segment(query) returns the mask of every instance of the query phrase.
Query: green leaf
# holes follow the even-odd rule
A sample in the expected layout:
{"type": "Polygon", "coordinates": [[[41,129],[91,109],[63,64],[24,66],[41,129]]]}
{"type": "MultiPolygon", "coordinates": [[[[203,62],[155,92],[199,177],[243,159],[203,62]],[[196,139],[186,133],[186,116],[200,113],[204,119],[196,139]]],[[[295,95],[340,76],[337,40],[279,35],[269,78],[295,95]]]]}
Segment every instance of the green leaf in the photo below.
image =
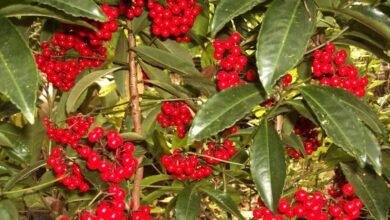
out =
{"type": "Polygon", "coordinates": [[[11,177],[5,184],[3,188],[3,191],[7,191],[11,189],[11,188],[15,186],[15,184],[24,179],[41,168],[45,166],[46,166],[46,161],[42,160],[32,164],[19,172],[19,173],[11,177]]]}
{"type": "Polygon", "coordinates": [[[189,98],[191,97],[189,93],[181,87],[170,83],[165,83],[160,81],[152,80],[148,80],[147,82],[152,84],[160,88],[177,97],[180,98],[186,99],[185,101],[191,108],[196,109],[197,107],[195,103],[192,100],[187,99],[189,98]]]}
{"type": "Polygon", "coordinates": [[[195,220],[198,216],[200,212],[200,205],[201,200],[200,196],[197,191],[195,186],[191,185],[189,185],[181,191],[178,195],[178,196],[175,209],[176,215],[176,219],[179,220],[195,220]]]}
{"type": "Polygon", "coordinates": [[[209,29],[209,17],[210,13],[209,2],[206,0],[202,0],[197,2],[201,5],[201,13],[197,16],[192,28],[193,31],[198,35],[205,37],[207,37],[207,36],[209,29]]]}
{"type": "Polygon", "coordinates": [[[209,196],[219,207],[228,212],[232,214],[239,219],[245,219],[240,212],[237,206],[234,202],[230,195],[224,192],[213,189],[209,187],[200,187],[199,190],[203,192],[209,196]]]}
{"type": "Polygon", "coordinates": [[[282,136],[282,142],[286,144],[287,144],[287,146],[294,148],[296,151],[301,152],[305,157],[306,155],[306,151],[304,147],[304,145],[300,137],[297,135],[293,133],[287,134],[283,133],[282,136]]]}
{"type": "Polygon", "coordinates": [[[148,185],[148,186],[161,181],[171,180],[173,178],[169,175],[163,174],[158,174],[160,175],[155,175],[146,177],[142,179],[141,184],[142,185],[148,185]]]}
{"type": "Polygon", "coordinates": [[[390,18],[386,14],[386,13],[379,8],[374,7],[365,5],[355,5],[346,7],[342,7],[338,6],[334,7],[330,2],[322,1],[315,1],[318,3],[321,10],[334,12],[343,14],[353,19],[371,29],[387,39],[390,40],[390,18]]]}
{"type": "Polygon", "coordinates": [[[5,162],[1,162],[0,160],[0,175],[8,174],[12,176],[12,175],[17,174],[18,170],[13,167],[5,162]]]}
{"type": "Polygon", "coordinates": [[[3,17],[0,17],[0,26],[2,27],[0,30],[0,92],[7,96],[22,112],[28,121],[32,124],[34,123],[35,104],[37,99],[38,81],[38,72],[33,55],[26,42],[24,41],[22,36],[16,29],[9,20],[3,17]],[[22,61],[24,65],[20,65],[22,61]]]}
{"type": "Polygon", "coordinates": [[[366,148],[367,158],[368,162],[372,165],[375,171],[378,175],[382,175],[382,155],[380,146],[374,134],[373,134],[371,130],[366,127],[364,127],[365,131],[366,148]]]}
{"type": "Polygon", "coordinates": [[[154,43],[159,48],[169,52],[172,54],[174,54],[179,57],[188,62],[188,63],[192,63],[192,57],[188,50],[175,41],[176,40],[167,39],[163,41],[156,39],[154,43]]]}
{"type": "Polygon", "coordinates": [[[390,180],[390,150],[383,150],[382,152],[383,160],[382,159],[383,174],[388,178],[386,179],[390,180]]]}
{"type": "Polygon", "coordinates": [[[355,95],[348,91],[340,88],[331,87],[326,85],[323,89],[323,90],[331,94],[332,94],[336,95],[339,100],[346,105],[351,108],[358,117],[373,131],[378,134],[386,135],[386,130],[384,127],[383,123],[379,120],[379,116],[367,105],[358,98],[355,95]]]}
{"type": "Polygon", "coordinates": [[[31,0],[33,1],[41,4],[48,5],[63,11],[68,14],[72,15],[76,17],[83,17],[99,21],[106,21],[108,20],[106,16],[98,5],[92,0],[75,1],[59,0],[31,0]]]}
{"type": "Polygon", "coordinates": [[[343,149],[334,144],[331,144],[328,148],[325,155],[324,159],[329,167],[334,167],[338,166],[340,162],[351,162],[355,161],[355,159],[344,151],[343,149]]]}
{"type": "Polygon", "coordinates": [[[259,127],[253,140],[253,143],[250,149],[250,168],[253,180],[260,195],[264,203],[271,211],[276,212],[279,201],[282,194],[286,175],[286,167],[283,144],[281,142],[278,134],[272,125],[268,122],[263,122],[259,127]]]}
{"type": "Polygon", "coordinates": [[[87,88],[91,85],[98,79],[102,77],[107,74],[114,72],[122,68],[120,67],[114,67],[116,68],[112,68],[103,70],[99,70],[88,74],[79,80],[74,87],[70,90],[68,100],[67,98],[66,106],[66,110],[68,113],[73,112],[77,110],[77,103],[80,97],[87,88]]]}
{"type": "Polygon", "coordinates": [[[341,168],[349,183],[353,185],[355,189],[355,193],[362,201],[364,205],[368,210],[373,217],[378,220],[387,220],[387,213],[390,206],[390,191],[386,183],[382,177],[378,176],[370,170],[366,169],[359,168],[355,163],[341,163],[341,168]]]}
{"type": "Polygon", "coordinates": [[[6,154],[10,159],[15,161],[21,164],[28,164],[31,160],[31,153],[29,148],[27,145],[20,141],[18,141],[13,144],[15,145],[9,148],[4,148],[4,150],[6,154]]]}
{"type": "Polygon", "coordinates": [[[208,79],[203,76],[199,74],[195,75],[184,75],[183,78],[185,84],[196,89],[197,90],[203,95],[207,97],[211,97],[213,95],[217,93],[215,82],[211,81],[213,80],[208,79]]]}
{"type": "Polygon", "coordinates": [[[262,102],[264,98],[262,93],[255,84],[246,84],[229,88],[218,93],[212,97],[204,104],[196,115],[189,133],[190,140],[201,140],[216,134],[221,131],[234,125],[239,120],[243,118],[246,114],[252,110],[252,108],[262,102]]]}
{"type": "Polygon", "coordinates": [[[315,116],[308,105],[301,99],[300,100],[296,99],[294,100],[292,100],[286,101],[286,104],[291,106],[301,115],[307,119],[308,119],[312,122],[317,125],[318,123],[315,117],[315,116]]]}
{"type": "MultiPolygon", "coordinates": [[[[127,70],[118,70],[114,76],[115,84],[116,82],[117,89],[121,97],[125,98],[130,101],[129,86],[129,71],[127,70]]],[[[122,63],[127,63],[128,61],[128,43],[127,38],[123,30],[122,32],[121,30],[120,34],[116,48],[115,52],[114,61],[122,63]]]]}
{"type": "Polygon", "coordinates": [[[50,8],[25,4],[13,4],[8,6],[0,8],[0,15],[7,17],[22,17],[26,16],[31,17],[36,17],[34,16],[41,17],[52,18],[66,24],[72,24],[81,26],[86,27],[92,29],[97,29],[93,25],[80,18],[76,18],[65,13],[59,10],[53,9],[55,8],[50,8]]]}
{"type": "Polygon", "coordinates": [[[309,11],[306,10],[304,2],[300,0],[275,0],[269,8],[266,13],[258,36],[256,53],[257,65],[260,80],[269,95],[272,91],[273,87],[279,78],[286,74],[286,72],[294,67],[304,55],[306,48],[315,26],[316,16],[316,8],[313,1],[305,1],[309,11]]]}
{"type": "Polygon", "coordinates": [[[137,34],[147,27],[151,25],[152,23],[150,19],[147,18],[149,18],[148,13],[142,13],[142,15],[138,17],[135,17],[132,21],[133,34],[137,34]]]}
{"type": "Polygon", "coordinates": [[[156,48],[145,46],[139,46],[131,49],[135,51],[139,57],[143,59],[144,61],[153,65],[168,69],[174,72],[185,75],[187,74],[191,74],[195,75],[200,73],[198,71],[195,67],[193,63],[175,54],[173,54],[164,50],[156,48]]]}
{"type": "Polygon", "coordinates": [[[217,33],[229,22],[234,18],[250,10],[259,4],[263,2],[265,2],[265,0],[239,0],[241,1],[233,0],[221,0],[217,3],[213,19],[211,25],[211,36],[214,38],[217,33]]]}
{"type": "Polygon", "coordinates": [[[134,132],[124,132],[126,133],[121,133],[120,136],[126,141],[141,141],[145,140],[145,137],[141,134],[134,132]]]}
{"type": "Polygon", "coordinates": [[[329,92],[325,86],[306,86],[298,88],[305,100],[309,105],[315,114],[322,127],[328,136],[332,139],[334,143],[342,148],[349,154],[357,159],[362,166],[366,161],[365,142],[365,131],[364,126],[358,119],[354,112],[334,95],[329,93],[329,92]]]}
{"type": "Polygon", "coordinates": [[[107,188],[109,184],[101,179],[100,176],[100,172],[95,170],[93,171],[89,170],[86,165],[86,162],[81,160],[77,160],[77,163],[80,168],[81,171],[86,180],[96,188],[96,189],[101,190],[105,189],[107,188]]]}
{"type": "Polygon", "coordinates": [[[24,138],[19,135],[23,132],[19,128],[10,124],[0,124],[0,145],[5,146],[7,147],[3,149],[7,156],[11,159],[19,163],[23,164],[27,164],[30,162],[31,154],[31,148],[28,147],[25,138],[24,138]]]}
{"type": "Polygon", "coordinates": [[[19,219],[18,212],[17,208],[16,208],[14,203],[10,200],[1,200],[0,203],[0,215],[2,220],[17,220],[19,219]]]}
{"type": "Polygon", "coordinates": [[[369,42],[362,40],[363,39],[358,40],[350,38],[344,37],[346,38],[341,38],[334,41],[333,43],[337,45],[342,45],[349,46],[353,45],[354,46],[375,54],[378,58],[382,59],[387,62],[390,62],[390,56],[387,55],[383,50],[383,49],[377,47],[369,42]]]}
{"type": "Polygon", "coordinates": [[[18,141],[18,137],[21,131],[22,130],[13,125],[5,123],[6,124],[0,124],[0,145],[3,146],[11,147],[14,146],[14,141],[18,141]]]}
{"type": "Polygon", "coordinates": [[[34,163],[39,160],[40,157],[44,139],[46,136],[46,128],[43,122],[43,120],[38,120],[32,125],[26,125],[23,129],[21,136],[21,141],[22,141],[28,146],[29,150],[31,153],[31,159],[28,163],[34,163]]]}

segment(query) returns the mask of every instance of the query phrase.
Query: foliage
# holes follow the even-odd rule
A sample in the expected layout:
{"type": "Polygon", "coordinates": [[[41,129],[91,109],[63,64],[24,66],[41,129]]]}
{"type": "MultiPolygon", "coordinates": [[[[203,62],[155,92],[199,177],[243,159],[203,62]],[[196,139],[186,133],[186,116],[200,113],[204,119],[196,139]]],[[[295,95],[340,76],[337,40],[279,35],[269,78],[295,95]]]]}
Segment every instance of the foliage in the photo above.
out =
{"type": "MultiPolygon", "coordinates": [[[[85,0],[79,2],[59,0],[8,0],[0,2],[0,214],[0,219],[61,219],[64,215],[74,220],[106,203],[119,204],[126,215],[147,217],[151,206],[151,216],[156,219],[252,219],[259,204],[276,214],[281,212],[279,205],[303,189],[313,195],[317,191],[325,195],[329,189],[343,189],[336,184],[349,182],[364,205],[358,216],[365,219],[387,219],[390,206],[389,93],[390,53],[390,6],[387,1],[303,0],[192,1],[158,0],[153,1],[85,0]],[[114,161],[127,153],[138,160],[127,177],[117,183],[125,192],[125,198],[112,192],[113,178],[104,179],[99,169],[92,166],[88,156],[95,152],[102,161],[114,161]],[[50,161],[59,147],[64,161],[79,170],[59,172],[50,161]],[[88,185],[79,188],[64,184],[67,175],[75,175],[88,185]],[[359,86],[347,88],[339,71],[344,67],[359,86]],[[90,121],[83,134],[69,121],[73,118],[90,121]],[[119,134],[111,137],[90,137],[101,133],[101,129],[119,134]],[[78,135],[73,139],[65,135],[67,131],[78,135]],[[81,148],[87,146],[95,150],[82,152],[81,148]],[[184,6],[172,7],[177,2],[185,2],[184,6]],[[159,19],[156,13],[165,13],[159,19]]],[[[331,193],[327,197],[334,205],[341,194],[331,193]]],[[[328,219],[335,219],[324,210],[328,219]]]]}

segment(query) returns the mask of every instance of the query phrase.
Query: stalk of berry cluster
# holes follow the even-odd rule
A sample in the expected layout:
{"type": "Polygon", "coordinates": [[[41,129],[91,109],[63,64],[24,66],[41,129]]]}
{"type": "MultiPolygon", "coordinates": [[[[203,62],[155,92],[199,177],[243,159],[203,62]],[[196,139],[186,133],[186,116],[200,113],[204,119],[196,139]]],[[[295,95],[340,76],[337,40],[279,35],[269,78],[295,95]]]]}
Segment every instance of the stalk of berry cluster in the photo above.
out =
{"type": "MultiPolygon", "coordinates": [[[[135,132],[140,134],[142,133],[141,124],[141,111],[139,99],[139,94],[137,84],[138,84],[137,75],[137,70],[136,66],[135,59],[136,54],[130,50],[129,53],[129,70],[130,84],[129,88],[130,92],[130,101],[131,111],[134,127],[135,132]]],[[[143,167],[139,167],[136,172],[134,182],[134,187],[132,193],[132,200],[133,210],[137,210],[140,206],[140,190],[141,190],[139,186],[142,180],[143,176],[143,167]]],[[[130,49],[135,47],[136,45],[135,37],[133,32],[132,25],[130,19],[127,22],[127,28],[129,32],[128,35],[128,44],[130,49]]],[[[142,163],[143,157],[141,156],[138,160],[138,164],[142,163]]]]}

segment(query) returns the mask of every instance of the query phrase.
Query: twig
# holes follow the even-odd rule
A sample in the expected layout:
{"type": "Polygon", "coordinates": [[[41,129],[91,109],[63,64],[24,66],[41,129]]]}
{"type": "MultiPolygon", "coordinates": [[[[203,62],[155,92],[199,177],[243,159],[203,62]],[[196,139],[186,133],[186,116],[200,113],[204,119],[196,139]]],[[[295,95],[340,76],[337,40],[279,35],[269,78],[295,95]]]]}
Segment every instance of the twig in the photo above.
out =
{"type": "Polygon", "coordinates": [[[309,54],[313,52],[318,49],[322,48],[324,46],[328,43],[333,41],[340,37],[341,35],[349,29],[349,26],[347,26],[341,30],[340,31],[339,33],[338,33],[330,39],[322,44],[319,45],[311,49],[305,53],[305,55],[309,54]]]}
{"type": "MultiPolygon", "coordinates": [[[[136,133],[142,134],[141,114],[141,110],[140,106],[138,89],[137,85],[138,83],[137,76],[137,72],[135,60],[136,55],[134,51],[129,50],[129,70],[130,84],[129,88],[130,92],[130,102],[132,117],[134,125],[134,129],[136,133]]],[[[135,174],[134,185],[132,193],[132,200],[133,210],[138,210],[140,203],[140,195],[141,189],[139,186],[142,180],[143,176],[143,171],[144,171],[143,167],[139,167],[135,174]]],[[[129,48],[134,48],[136,45],[135,37],[133,32],[131,20],[127,20],[127,28],[129,32],[128,35],[128,42],[129,48]]],[[[141,163],[143,159],[142,155],[138,160],[138,164],[142,164],[141,163]]]]}

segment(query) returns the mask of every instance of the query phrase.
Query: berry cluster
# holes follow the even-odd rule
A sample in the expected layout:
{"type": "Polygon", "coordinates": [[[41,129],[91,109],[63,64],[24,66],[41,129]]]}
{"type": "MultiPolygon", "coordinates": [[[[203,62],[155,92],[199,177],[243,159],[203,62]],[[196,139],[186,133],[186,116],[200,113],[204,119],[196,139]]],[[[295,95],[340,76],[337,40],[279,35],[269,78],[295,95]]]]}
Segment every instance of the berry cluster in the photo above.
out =
{"type": "Polygon", "coordinates": [[[314,60],[312,64],[313,71],[312,73],[313,77],[320,80],[320,84],[343,88],[353,93],[358,97],[361,97],[365,95],[365,88],[368,84],[368,80],[365,76],[359,79],[357,70],[352,64],[344,65],[347,58],[347,54],[345,50],[340,50],[336,51],[335,45],[330,43],[325,46],[325,51],[319,50],[314,51],[314,60]]]}
{"type": "Polygon", "coordinates": [[[164,129],[165,128],[169,126],[176,126],[176,129],[178,133],[178,137],[182,139],[183,138],[184,138],[188,128],[186,126],[190,123],[193,118],[193,117],[190,110],[188,105],[184,102],[164,102],[164,103],[161,108],[162,112],[162,113],[158,114],[157,119],[157,120],[161,125],[164,129]]]}
{"type": "MultiPolygon", "coordinates": [[[[310,155],[315,151],[317,150],[321,143],[319,142],[317,138],[318,132],[314,124],[309,120],[303,117],[299,117],[295,125],[294,129],[294,133],[300,136],[301,139],[304,144],[305,150],[306,155],[310,155]]],[[[302,153],[298,152],[292,148],[291,147],[287,147],[286,149],[289,155],[290,155],[296,159],[300,158],[302,157],[302,153]]]]}
{"type": "Polygon", "coordinates": [[[179,150],[175,150],[171,156],[164,155],[161,159],[162,163],[165,167],[167,171],[171,174],[174,179],[180,179],[184,181],[189,177],[192,180],[198,180],[206,177],[212,174],[212,168],[205,164],[201,164],[197,156],[195,155],[188,155],[184,153],[179,150]]]}
{"type": "Polygon", "coordinates": [[[138,162],[132,155],[134,148],[133,143],[129,142],[124,143],[122,137],[119,136],[116,131],[112,130],[107,132],[106,137],[106,142],[102,139],[105,133],[103,127],[95,127],[88,135],[88,140],[92,143],[98,142],[101,143],[105,143],[106,146],[99,146],[94,150],[87,146],[84,146],[78,149],[80,156],[87,159],[87,167],[92,170],[97,170],[101,172],[100,176],[102,180],[108,182],[120,183],[124,179],[128,179],[132,176],[136,169],[138,162]]]}
{"type": "MultiPolygon", "coordinates": [[[[202,154],[204,155],[213,157],[222,160],[226,160],[226,161],[230,159],[230,157],[236,153],[236,149],[233,145],[233,143],[230,139],[226,139],[222,144],[212,142],[208,143],[208,149],[203,151],[202,154]]],[[[202,159],[211,164],[218,164],[221,162],[218,160],[216,160],[212,158],[206,157],[202,157],[202,159]]]]}
{"type": "MultiPolygon", "coordinates": [[[[125,219],[134,220],[150,220],[153,218],[149,215],[150,213],[150,206],[141,206],[137,211],[133,211],[130,215],[125,211],[126,207],[124,200],[126,196],[126,191],[115,184],[111,184],[108,188],[106,192],[104,192],[104,199],[100,200],[99,202],[93,210],[87,211],[85,210],[79,213],[81,220],[108,220],[106,219],[115,220],[121,220],[125,219]]],[[[60,220],[69,220],[69,217],[61,217],[60,220]]]]}
{"type": "MultiPolygon", "coordinates": [[[[48,137],[60,144],[70,145],[81,157],[87,160],[86,166],[91,170],[99,170],[101,173],[100,177],[104,181],[108,181],[116,183],[120,183],[124,178],[128,179],[132,176],[136,169],[138,162],[132,155],[134,148],[133,142],[124,142],[117,132],[113,130],[106,132],[106,138],[104,138],[105,132],[102,127],[96,127],[87,135],[89,143],[96,143],[93,149],[87,145],[82,144],[81,138],[86,135],[90,127],[94,120],[90,118],[83,119],[81,115],[77,116],[68,118],[66,122],[69,128],[65,129],[53,127],[47,118],[44,123],[47,127],[47,131],[48,137]]],[[[48,160],[48,164],[53,167],[56,173],[61,173],[66,167],[60,157],[62,148],[55,148],[48,160]]],[[[74,173],[78,173],[76,170],[74,173]]]]}
{"type": "MultiPolygon", "coordinates": [[[[359,218],[360,214],[360,210],[361,210],[363,206],[362,201],[358,198],[354,197],[354,188],[351,184],[347,183],[342,186],[342,191],[341,189],[342,194],[336,196],[335,194],[331,195],[336,199],[337,203],[329,207],[329,211],[330,215],[336,218],[341,219],[355,219],[359,218]]],[[[335,191],[330,190],[327,192],[331,193],[335,191]]]]}
{"type": "Polygon", "coordinates": [[[51,154],[48,158],[47,163],[56,173],[56,178],[61,179],[60,182],[62,183],[70,189],[74,190],[78,188],[83,192],[88,191],[90,187],[88,183],[86,183],[78,165],[75,163],[68,160],[62,147],[58,147],[51,150],[51,154]]]}
{"type": "Polygon", "coordinates": [[[350,220],[359,218],[361,208],[364,206],[359,198],[353,198],[354,192],[353,186],[350,184],[345,184],[343,187],[344,198],[348,198],[348,200],[337,200],[336,205],[333,199],[327,200],[325,196],[320,192],[316,192],[311,195],[306,191],[302,189],[298,190],[295,195],[295,203],[293,204],[283,197],[279,202],[277,212],[274,216],[271,211],[260,201],[259,202],[260,208],[255,208],[253,211],[253,215],[255,219],[277,219],[284,220],[283,215],[289,219],[296,218],[303,218],[311,220],[326,220],[330,219],[341,220],[350,220]]]}
{"type": "Polygon", "coordinates": [[[152,33],[157,36],[162,36],[160,37],[167,38],[172,37],[176,39],[177,42],[185,41],[186,42],[190,41],[189,37],[185,35],[193,25],[196,18],[201,12],[201,7],[195,4],[197,0],[167,0],[166,3],[167,7],[165,7],[161,4],[153,0],[149,0],[147,4],[149,10],[149,17],[151,17],[153,21],[152,28],[152,33]]]}
{"type": "Polygon", "coordinates": [[[43,120],[47,130],[47,134],[49,138],[60,144],[68,144],[72,146],[72,148],[76,148],[78,146],[78,142],[81,140],[82,136],[86,135],[90,127],[94,121],[94,118],[86,118],[84,119],[81,114],[76,115],[78,116],[73,117],[69,117],[66,121],[68,128],[62,129],[64,128],[58,128],[54,126],[53,127],[48,119],[43,120]]]}
{"type": "Polygon", "coordinates": [[[128,4],[124,1],[120,1],[119,4],[118,9],[120,14],[125,14],[127,18],[131,19],[141,16],[143,12],[143,8],[145,5],[145,0],[132,0],[130,5],[126,5],[128,4]]]}
{"type": "Polygon", "coordinates": [[[220,61],[220,66],[223,70],[219,71],[217,76],[218,80],[218,88],[221,90],[240,84],[244,84],[246,82],[239,79],[239,72],[243,71],[243,70],[247,63],[247,57],[244,55],[242,55],[242,51],[239,45],[241,38],[239,33],[235,32],[231,34],[229,39],[224,40],[216,39],[213,44],[215,50],[214,54],[214,58],[218,61],[220,61]]]}
{"type": "Polygon", "coordinates": [[[95,32],[95,31],[80,26],[70,25],[64,25],[64,33],[56,32],[53,36],[50,42],[45,41],[41,43],[42,50],[40,54],[36,54],[35,57],[38,68],[41,72],[45,73],[47,77],[47,81],[52,83],[56,87],[67,91],[74,86],[74,82],[76,78],[84,69],[89,67],[94,68],[99,67],[103,62],[102,60],[106,58],[106,49],[103,45],[104,42],[110,40],[112,36],[112,32],[114,32],[119,28],[114,19],[118,16],[118,12],[116,8],[112,8],[107,5],[100,6],[109,19],[110,21],[102,23],[93,21],[88,21],[99,30],[95,32]],[[77,52],[77,59],[68,59],[65,57],[66,53],[71,50],[77,52]]]}
{"type": "Polygon", "coordinates": [[[143,205],[145,206],[138,207],[140,208],[136,211],[132,211],[131,218],[131,220],[150,220],[154,219],[150,216],[150,211],[151,211],[149,206],[143,205]]]}

